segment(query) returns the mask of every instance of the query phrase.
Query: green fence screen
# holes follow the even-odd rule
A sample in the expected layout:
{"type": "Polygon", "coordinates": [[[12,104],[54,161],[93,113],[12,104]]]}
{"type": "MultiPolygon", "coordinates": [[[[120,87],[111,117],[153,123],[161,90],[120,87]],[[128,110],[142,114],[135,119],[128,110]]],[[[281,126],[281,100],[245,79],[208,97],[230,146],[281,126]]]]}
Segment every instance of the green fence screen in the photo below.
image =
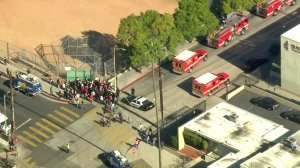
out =
{"type": "Polygon", "coordinates": [[[67,72],[67,80],[69,81],[73,81],[77,79],[78,77],[80,80],[84,80],[86,78],[94,79],[94,72],[90,70],[70,70],[68,71],[67,72]]]}

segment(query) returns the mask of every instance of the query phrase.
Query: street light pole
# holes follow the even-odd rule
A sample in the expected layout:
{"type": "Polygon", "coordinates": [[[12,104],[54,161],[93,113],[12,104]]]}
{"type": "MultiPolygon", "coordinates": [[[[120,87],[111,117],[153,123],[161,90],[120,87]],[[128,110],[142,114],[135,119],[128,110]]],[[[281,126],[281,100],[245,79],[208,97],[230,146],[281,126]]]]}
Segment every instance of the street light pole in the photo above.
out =
{"type": "Polygon", "coordinates": [[[114,81],[115,81],[114,91],[116,94],[117,84],[117,79],[116,64],[116,46],[114,46],[113,51],[114,65],[114,77],[115,77],[114,81]]]}
{"type": "Polygon", "coordinates": [[[114,66],[114,80],[115,82],[114,91],[116,94],[117,86],[118,83],[117,82],[117,68],[118,70],[117,66],[116,51],[118,49],[125,51],[127,50],[123,48],[117,48],[115,45],[113,48],[113,52],[114,66]]]}
{"type": "Polygon", "coordinates": [[[164,114],[163,107],[164,109],[163,104],[163,96],[162,85],[162,81],[161,66],[160,68],[161,64],[161,60],[159,58],[158,63],[158,67],[159,83],[160,96],[160,100],[161,116],[161,127],[164,128],[164,114]]]}
{"type": "Polygon", "coordinates": [[[159,168],[162,168],[161,151],[161,147],[160,132],[159,120],[158,115],[158,110],[157,103],[156,90],[155,77],[154,66],[152,62],[152,74],[153,82],[154,96],[155,102],[156,118],[156,122],[157,132],[158,142],[159,162],[159,168]]]}

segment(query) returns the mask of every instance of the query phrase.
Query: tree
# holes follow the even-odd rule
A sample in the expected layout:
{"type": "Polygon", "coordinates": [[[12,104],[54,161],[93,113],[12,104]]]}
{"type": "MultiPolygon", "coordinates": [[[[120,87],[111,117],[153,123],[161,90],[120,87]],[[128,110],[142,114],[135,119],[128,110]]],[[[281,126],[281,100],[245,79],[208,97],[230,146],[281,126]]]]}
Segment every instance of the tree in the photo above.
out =
{"type": "Polygon", "coordinates": [[[215,15],[210,11],[209,1],[205,0],[183,0],[179,2],[179,8],[177,8],[174,15],[175,19],[175,24],[178,30],[182,33],[186,40],[193,41],[191,40],[195,37],[201,36],[205,36],[217,26],[219,22],[215,15]]]}
{"type": "Polygon", "coordinates": [[[171,51],[174,50],[178,43],[183,42],[183,37],[180,32],[175,28],[173,15],[167,14],[161,14],[153,10],[149,10],[144,13],[141,13],[140,16],[131,15],[126,18],[122,19],[119,28],[117,35],[117,39],[120,44],[128,48],[130,61],[132,66],[138,68],[142,66],[146,66],[152,63],[164,58],[166,49],[171,51]]]}
{"type": "Polygon", "coordinates": [[[222,11],[225,13],[237,12],[241,12],[245,10],[251,10],[251,8],[253,8],[256,3],[261,1],[263,0],[223,0],[222,3],[222,11]]]}

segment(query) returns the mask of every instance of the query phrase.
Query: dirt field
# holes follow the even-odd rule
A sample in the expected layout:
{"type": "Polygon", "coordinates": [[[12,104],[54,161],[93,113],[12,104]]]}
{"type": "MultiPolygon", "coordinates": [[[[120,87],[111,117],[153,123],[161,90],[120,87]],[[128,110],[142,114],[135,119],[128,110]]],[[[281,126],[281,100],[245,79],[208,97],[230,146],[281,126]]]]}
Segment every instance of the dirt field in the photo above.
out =
{"type": "Polygon", "coordinates": [[[40,44],[49,44],[67,35],[76,36],[81,36],[82,31],[93,30],[104,33],[116,35],[120,19],[128,16],[133,13],[138,14],[149,9],[153,9],[158,11],[161,13],[173,13],[178,4],[178,0],[0,0],[0,40],[8,42],[31,51],[40,44]]]}

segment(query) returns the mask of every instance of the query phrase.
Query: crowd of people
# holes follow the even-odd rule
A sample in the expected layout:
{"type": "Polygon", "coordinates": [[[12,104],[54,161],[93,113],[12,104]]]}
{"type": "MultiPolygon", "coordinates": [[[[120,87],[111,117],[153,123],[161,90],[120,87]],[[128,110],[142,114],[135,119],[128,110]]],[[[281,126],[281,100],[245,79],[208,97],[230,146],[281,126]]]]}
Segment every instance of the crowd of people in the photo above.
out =
{"type": "MultiPolygon", "coordinates": [[[[120,91],[117,87],[116,92],[114,92],[110,82],[108,81],[102,81],[98,79],[97,78],[93,80],[89,78],[85,78],[84,80],[80,80],[79,78],[73,81],[69,81],[65,82],[59,78],[57,78],[56,85],[54,82],[50,77],[49,81],[51,85],[55,85],[59,88],[63,90],[63,92],[60,91],[56,94],[58,94],[59,98],[63,98],[69,100],[69,102],[81,108],[83,105],[83,100],[87,100],[91,102],[96,102],[101,103],[105,105],[105,112],[111,112],[114,110],[115,104],[118,100],[120,93],[120,91]]],[[[50,94],[53,94],[53,90],[54,89],[50,88],[50,94]]]]}

